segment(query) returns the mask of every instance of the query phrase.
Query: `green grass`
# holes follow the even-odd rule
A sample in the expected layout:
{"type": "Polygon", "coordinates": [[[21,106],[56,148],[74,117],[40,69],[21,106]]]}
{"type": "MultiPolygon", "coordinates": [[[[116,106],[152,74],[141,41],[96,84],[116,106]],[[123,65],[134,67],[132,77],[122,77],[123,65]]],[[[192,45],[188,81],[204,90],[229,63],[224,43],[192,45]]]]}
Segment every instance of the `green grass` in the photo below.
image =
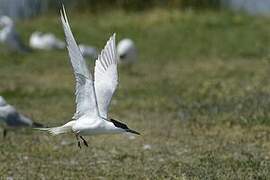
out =
{"type": "MultiPolygon", "coordinates": [[[[199,12],[155,9],[139,13],[128,13],[113,11],[97,15],[68,12],[70,22],[76,38],[80,42],[94,45],[101,49],[113,31],[117,33],[117,39],[129,37],[135,40],[139,50],[139,62],[135,64],[132,73],[123,66],[119,67],[120,85],[113,99],[110,116],[125,122],[131,127],[143,134],[132,140],[123,135],[88,137],[90,148],[77,149],[75,137],[71,135],[52,137],[47,134],[30,130],[19,130],[8,134],[8,138],[0,140],[0,178],[12,177],[16,179],[167,179],[267,179],[270,175],[270,61],[270,20],[266,18],[232,14],[225,12],[199,12]],[[143,149],[144,145],[151,145],[151,149],[143,149]]],[[[0,94],[25,114],[49,126],[59,125],[70,120],[74,112],[74,79],[66,51],[35,52],[25,55],[7,52],[2,46],[0,62],[0,94]]],[[[50,15],[19,23],[18,28],[25,42],[33,30],[54,32],[58,37],[64,38],[58,15],[50,15]]]]}

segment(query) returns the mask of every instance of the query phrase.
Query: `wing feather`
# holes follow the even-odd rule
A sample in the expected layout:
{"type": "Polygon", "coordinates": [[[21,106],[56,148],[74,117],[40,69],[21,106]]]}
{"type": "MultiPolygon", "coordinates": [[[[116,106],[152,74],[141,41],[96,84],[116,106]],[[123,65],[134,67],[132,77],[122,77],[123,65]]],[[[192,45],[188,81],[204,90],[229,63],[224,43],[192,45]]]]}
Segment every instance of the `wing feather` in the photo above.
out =
{"type": "Polygon", "coordinates": [[[116,52],[115,38],[115,34],[113,34],[110,38],[96,61],[95,68],[95,73],[94,75],[95,79],[94,83],[98,106],[99,112],[102,117],[107,119],[107,116],[111,99],[117,87],[118,81],[117,66],[117,62],[118,56],[116,52]]]}
{"type": "Polygon", "coordinates": [[[77,119],[81,117],[82,115],[87,114],[99,114],[97,104],[93,79],[87,67],[87,65],[75,40],[71,31],[65,11],[64,6],[62,11],[60,11],[62,23],[66,39],[68,52],[69,53],[70,61],[72,65],[74,72],[76,83],[76,88],[75,92],[76,98],[76,111],[73,117],[73,119],[77,119]]]}

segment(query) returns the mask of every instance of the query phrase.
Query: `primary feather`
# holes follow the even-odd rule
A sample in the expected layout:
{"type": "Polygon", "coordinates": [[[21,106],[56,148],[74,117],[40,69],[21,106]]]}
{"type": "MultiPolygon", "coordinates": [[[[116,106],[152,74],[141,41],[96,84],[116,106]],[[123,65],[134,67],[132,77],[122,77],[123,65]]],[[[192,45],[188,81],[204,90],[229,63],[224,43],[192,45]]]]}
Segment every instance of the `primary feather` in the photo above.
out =
{"type": "Polygon", "coordinates": [[[95,76],[95,90],[98,104],[99,112],[102,117],[107,119],[107,116],[111,99],[117,87],[118,82],[117,65],[117,61],[118,57],[116,52],[115,43],[115,34],[113,34],[113,35],[109,40],[102,51],[97,60],[96,59],[94,78],[95,76]]]}
{"type": "Polygon", "coordinates": [[[97,102],[96,101],[94,85],[92,77],[87,67],[86,63],[76,42],[71,31],[68,21],[64,8],[63,7],[63,11],[60,11],[61,15],[61,20],[63,25],[64,31],[66,38],[67,46],[71,63],[73,68],[76,82],[76,89],[75,93],[76,97],[76,106],[77,104],[75,115],[74,113],[73,119],[77,119],[81,117],[82,115],[87,114],[93,115],[98,114],[97,102]]]}

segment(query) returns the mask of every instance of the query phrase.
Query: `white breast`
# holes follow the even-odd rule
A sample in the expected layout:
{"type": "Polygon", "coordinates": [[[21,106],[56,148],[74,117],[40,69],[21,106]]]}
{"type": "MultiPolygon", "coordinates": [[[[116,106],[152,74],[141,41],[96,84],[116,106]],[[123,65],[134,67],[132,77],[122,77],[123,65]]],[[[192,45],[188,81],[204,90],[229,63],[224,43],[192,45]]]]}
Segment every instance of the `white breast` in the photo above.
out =
{"type": "Polygon", "coordinates": [[[112,123],[101,118],[100,117],[92,118],[85,116],[84,116],[77,120],[72,129],[74,131],[72,132],[78,133],[81,135],[89,135],[106,134],[115,133],[124,132],[124,130],[116,127],[112,123]]]}

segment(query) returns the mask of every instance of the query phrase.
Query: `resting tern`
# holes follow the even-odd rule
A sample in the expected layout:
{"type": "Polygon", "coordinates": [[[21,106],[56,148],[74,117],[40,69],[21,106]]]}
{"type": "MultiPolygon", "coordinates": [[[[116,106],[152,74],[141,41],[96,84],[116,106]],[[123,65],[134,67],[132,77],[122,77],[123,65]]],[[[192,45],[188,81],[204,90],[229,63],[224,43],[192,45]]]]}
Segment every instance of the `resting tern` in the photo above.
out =
{"type": "Polygon", "coordinates": [[[44,33],[37,31],[36,31],[30,35],[29,44],[31,48],[36,49],[46,50],[57,49],[64,49],[65,47],[65,43],[59,39],[55,37],[55,35],[51,33],[44,33]]]}
{"type": "Polygon", "coordinates": [[[125,38],[126,39],[122,39],[117,45],[117,52],[119,55],[119,62],[125,64],[132,64],[136,62],[137,60],[137,50],[135,44],[131,39],[125,38]]]}
{"type": "Polygon", "coordinates": [[[118,83],[117,64],[118,54],[117,56],[115,41],[115,33],[110,38],[96,61],[95,65],[94,80],[88,69],[87,65],[78,46],[77,45],[70,28],[64,7],[60,13],[66,40],[67,47],[70,59],[74,72],[76,83],[76,89],[75,93],[76,97],[76,111],[71,121],[59,127],[45,128],[36,128],[42,130],[49,131],[52,135],[56,135],[64,133],[74,133],[79,147],[81,148],[80,139],[82,140],[85,146],[89,146],[83,136],[90,135],[118,133],[123,133],[127,132],[137,134],[139,135],[139,133],[131,129],[125,124],[113,119],[108,119],[108,112],[111,99],[118,83]]]}
{"type": "MultiPolygon", "coordinates": [[[[33,122],[33,121],[17,111],[14,106],[8,104],[2,96],[0,96],[0,122],[4,122],[9,128],[26,127],[43,127],[43,125],[39,123],[33,122]]],[[[4,138],[5,137],[7,133],[7,129],[4,129],[3,134],[4,138]]]]}
{"type": "Polygon", "coordinates": [[[3,27],[0,32],[0,42],[1,42],[9,47],[9,49],[20,52],[29,52],[30,50],[28,47],[23,44],[19,35],[16,31],[14,22],[13,21],[10,17],[6,16],[1,16],[0,19],[0,27],[3,27]]]}

